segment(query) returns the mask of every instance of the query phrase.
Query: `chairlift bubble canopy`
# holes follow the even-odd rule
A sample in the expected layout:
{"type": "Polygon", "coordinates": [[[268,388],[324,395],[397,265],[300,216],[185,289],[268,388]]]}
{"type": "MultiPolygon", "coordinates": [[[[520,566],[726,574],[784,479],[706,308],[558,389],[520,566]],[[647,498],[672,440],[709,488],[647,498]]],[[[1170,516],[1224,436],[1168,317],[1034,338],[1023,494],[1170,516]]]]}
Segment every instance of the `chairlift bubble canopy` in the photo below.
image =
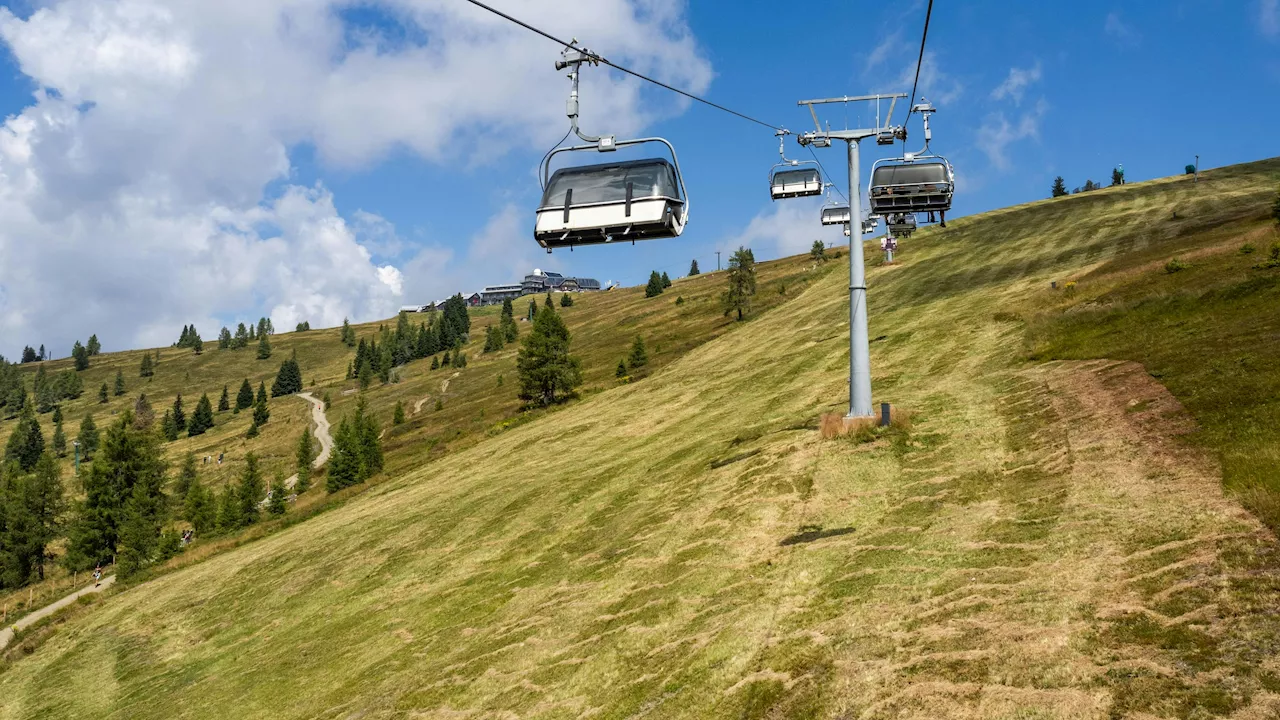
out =
{"type": "Polygon", "coordinates": [[[872,214],[944,212],[950,209],[954,190],[954,173],[949,163],[943,158],[935,156],[925,158],[880,160],[874,164],[869,188],[870,208],[872,214]]]}
{"type": "Polygon", "coordinates": [[[795,169],[781,170],[775,170],[771,172],[770,181],[771,196],[774,200],[792,198],[815,196],[823,193],[823,184],[820,172],[816,167],[800,167],[795,169]]]}
{"type": "Polygon", "coordinates": [[[548,179],[536,214],[535,239],[544,248],[599,244],[619,240],[639,240],[678,237],[687,221],[687,204],[678,169],[664,158],[646,158],[559,168],[548,179]]]}
{"type": "Polygon", "coordinates": [[[851,212],[848,204],[825,205],[821,211],[821,223],[824,225],[841,225],[848,224],[851,219],[851,212]]]}

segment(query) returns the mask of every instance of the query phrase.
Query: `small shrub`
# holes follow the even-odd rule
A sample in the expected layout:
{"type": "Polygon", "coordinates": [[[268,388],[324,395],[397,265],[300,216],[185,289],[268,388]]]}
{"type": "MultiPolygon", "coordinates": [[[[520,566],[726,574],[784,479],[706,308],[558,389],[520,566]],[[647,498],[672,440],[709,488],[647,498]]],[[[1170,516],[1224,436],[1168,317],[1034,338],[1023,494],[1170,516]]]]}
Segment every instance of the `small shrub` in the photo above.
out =
{"type": "Polygon", "coordinates": [[[1241,255],[1247,255],[1252,254],[1256,251],[1256,247],[1251,244],[1247,243],[1241,247],[1239,251],[1241,255]]]}
{"type": "Polygon", "coordinates": [[[675,301],[675,305],[679,306],[684,304],[684,300],[682,296],[678,296],[676,300],[675,301]]]}
{"type": "Polygon", "coordinates": [[[443,404],[441,399],[437,398],[434,405],[434,410],[438,412],[439,411],[443,410],[443,404]]]}
{"type": "Polygon", "coordinates": [[[1077,281],[1069,281],[1064,284],[1064,292],[1067,297],[1072,297],[1076,294],[1077,290],[1077,281]]]}
{"type": "Polygon", "coordinates": [[[1173,274],[1187,269],[1191,266],[1175,256],[1164,265],[1164,271],[1168,274],[1173,274]]]}
{"type": "Polygon", "coordinates": [[[504,379],[502,375],[500,373],[497,377],[497,385],[498,387],[502,387],[504,383],[504,379]]]}

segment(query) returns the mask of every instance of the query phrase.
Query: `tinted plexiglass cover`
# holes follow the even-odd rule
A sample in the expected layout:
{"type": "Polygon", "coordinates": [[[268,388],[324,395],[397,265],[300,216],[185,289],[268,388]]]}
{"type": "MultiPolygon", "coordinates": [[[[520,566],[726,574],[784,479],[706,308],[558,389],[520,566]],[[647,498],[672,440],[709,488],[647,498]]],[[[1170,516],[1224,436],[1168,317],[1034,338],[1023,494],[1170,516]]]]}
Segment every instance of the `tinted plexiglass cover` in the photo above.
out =
{"type": "Polygon", "coordinates": [[[543,196],[541,207],[563,207],[567,190],[572,189],[572,204],[576,206],[597,203],[625,203],[627,183],[632,183],[632,199],[663,197],[680,200],[674,168],[666,159],[658,158],[557,169],[552,175],[543,196]]]}
{"type": "Polygon", "coordinates": [[[781,171],[774,173],[772,184],[776,186],[800,184],[820,181],[818,169],[805,169],[781,171]]]}
{"type": "Polygon", "coordinates": [[[882,166],[875,169],[873,174],[872,185],[876,187],[899,185],[909,185],[930,183],[939,184],[949,183],[945,166],[940,163],[917,163],[909,165],[896,165],[882,166]]]}

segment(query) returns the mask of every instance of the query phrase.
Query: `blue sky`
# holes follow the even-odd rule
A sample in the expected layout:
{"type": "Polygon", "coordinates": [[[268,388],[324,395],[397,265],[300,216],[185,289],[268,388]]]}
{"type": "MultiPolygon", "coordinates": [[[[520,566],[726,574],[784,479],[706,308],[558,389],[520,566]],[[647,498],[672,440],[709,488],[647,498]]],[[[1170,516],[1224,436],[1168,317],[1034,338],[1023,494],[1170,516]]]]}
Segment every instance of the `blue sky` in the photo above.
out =
{"type": "MultiPolygon", "coordinates": [[[[36,327],[58,348],[100,324],[112,325],[117,347],[175,336],[187,318],[210,326],[270,313],[278,326],[299,319],[372,318],[391,307],[510,280],[534,265],[626,284],[641,284],[653,268],[682,276],[693,258],[713,269],[716,251],[749,243],[760,259],[803,250],[815,238],[842,239],[816,224],[818,202],[771,203],[765,185],[778,145],[770,130],[615,76],[607,99],[584,87],[583,124],[587,132],[660,134],[676,144],[692,200],[690,224],[682,238],[541,254],[531,237],[538,160],[568,127],[562,111],[569,83],[552,68],[560,49],[551,42],[499,28],[460,0],[328,3],[324,17],[279,10],[288,23],[245,9],[244,24],[262,20],[263,39],[286,37],[288,53],[266,54],[240,76],[209,71],[223,36],[204,35],[207,20],[147,3],[70,0],[36,5],[17,3],[0,19],[0,108],[14,137],[23,137],[14,118],[32,117],[38,128],[9,160],[11,182],[20,160],[39,173],[41,195],[1,216],[21,218],[0,231],[0,317],[0,352],[11,356],[36,327]],[[337,225],[368,255],[365,274],[316,290],[318,281],[353,264],[316,258],[275,288],[277,273],[260,271],[242,284],[234,267],[174,300],[174,312],[153,311],[154,302],[116,301],[138,278],[98,262],[91,274],[108,276],[92,291],[101,311],[74,321],[56,307],[38,308],[34,287],[57,287],[66,279],[53,274],[80,250],[71,242],[56,258],[23,254],[21,246],[57,244],[71,231],[58,225],[71,212],[78,228],[130,226],[114,243],[125,254],[147,233],[211,233],[192,240],[193,253],[240,252],[266,265],[319,246],[335,257],[353,250],[340,239],[314,240],[337,225]],[[310,77],[307,61],[319,66],[323,121],[262,109],[310,77]],[[469,52],[464,42],[484,43],[488,32],[520,52],[469,52]],[[81,128],[54,163],[54,130],[70,123],[81,128]],[[461,48],[452,65],[410,62],[443,47],[461,48]],[[124,65],[137,58],[170,71],[150,76],[124,65]],[[116,25],[94,26],[102,6],[120,9],[116,25]],[[247,101],[231,94],[260,80],[266,93],[247,101]],[[153,196],[165,211],[138,217],[136,208],[153,196]],[[89,215],[92,205],[116,182],[116,199],[89,215]],[[503,91],[501,78],[520,75],[523,85],[503,91]],[[140,152],[155,162],[132,168],[140,152]],[[69,112],[68,122],[38,121],[69,112]],[[95,49],[78,55],[77,41],[95,49]]],[[[954,163],[958,178],[955,217],[1042,198],[1057,174],[1071,187],[1106,179],[1118,163],[1133,181],[1176,173],[1198,153],[1205,168],[1277,155],[1274,127],[1280,87],[1280,8],[1275,0],[1182,2],[962,3],[941,0],[935,5],[919,93],[936,104],[933,147],[954,163]]],[[[559,34],[573,35],[606,57],[650,71],[749,115],[799,131],[813,128],[797,99],[910,90],[926,3],[814,2],[792,8],[761,2],[608,1],[636,16],[614,27],[615,9],[586,19],[545,0],[492,0],[496,6],[559,34]]],[[[867,110],[834,105],[823,116],[835,126],[867,124],[867,110]]],[[[843,148],[816,151],[844,188],[843,148]]],[[[863,143],[863,177],[886,149],[863,143]]],[[[164,258],[165,242],[153,242],[138,258],[164,258]]],[[[789,138],[787,156],[810,158],[789,138]]],[[[908,145],[919,145],[918,115],[908,145]]]]}

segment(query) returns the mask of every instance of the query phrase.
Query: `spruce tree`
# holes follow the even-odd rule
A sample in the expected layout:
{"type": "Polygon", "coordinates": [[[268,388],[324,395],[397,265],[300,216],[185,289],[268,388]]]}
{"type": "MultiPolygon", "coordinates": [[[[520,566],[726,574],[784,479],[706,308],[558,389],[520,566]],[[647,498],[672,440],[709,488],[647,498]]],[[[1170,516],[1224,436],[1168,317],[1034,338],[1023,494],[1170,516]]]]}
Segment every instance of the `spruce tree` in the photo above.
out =
{"type": "Polygon", "coordinates": [[[573,298],[570,293],[563,293],[561,296],[560,303],[561,307],[571,307],[574,302],[573,298]]]}
{"type": "Polygon", "coordinates": [[[199,355],[203,353],[204,344],[202,338],[196,332],[191,342],[191,347],[193,350],[194,354],[199,355]]]}
{"type": "Polygon", "coordinates": [[[251,385],[246,377],[242,383],[237,395],[235,407],[237,411],[249,408],[254,404],[254,394],[251,385]]]}
{"type": "Polygon", "coordinates": [[[358,483],[361,472],[361,453],[349,419],[344,415],[334,435],[333,443],[326,480],[326,491],[331,494],[358,483]]]}
{"type": "Polygon", "coordinates": [[[270,515],[279,517],[284,514],[287,508],[286,502],[286,498],[288,491],[282,478],[278,474],[272,484],[269,501],[267,505],[267,510],[270,515]]]}
{"type": "Polygon", "coordinates": [[[362,396],[357,405],[353,426],[358,436],[363,471],[360,478],[362,482],[369,477],[376,474],[382,470],[384,462],[380,436],[380,430],[376,419],[368,409],[362,396]]]}
{"type": "Polygon", "coordinates": [[[7,440],[4,458],[5,465],[15,461],[22,472],[31,472],[44,451],[45,445],[42,433],[33,406],[27,403],[19,414],[17,423],[7,440]]]}
{"type": "Polygon", "coordinates": [[[259,503],[265,493],[257,456],[252,452],[248,452],[245,458],[245,465],[237,491],[237,497],[242,525],[247,526],[256,523],[259,517],[259,503]]]}
{"type": "Polygon", "coordinates": [[[77,340],[74,344],[72,352],[72,357],[74,361],[74,366],[77,371],[83,371],[89,367],[89,353],[86,347],[77,340]]]}
{"type": "Polygon", "coordinates": [[[661,281],[664,289],[671,287],[672,283],[667,273],[664,271],[661,275],[661,281]]]}
{"type": "Polygon", "coordinates": [[[1051,189],[1051,197],[1055,198],[1068,195],[1068,191],[1065,185],[1064,177],[1058,175],[1054,180],[1051,189]]]}
{"type": "Polygon", "coordinates": [[[271,355],[271,347],[267,333],[263,332],[259,334],[259,337],[257,352],[256,358],[260,360],[268,359],[271,355]]]}
{"type": "Polygon", "coordinates": [[[269,418],[269,411],[267,401],[267,396],[264,384],[261,383],[254,403],[253,422],[254,426],[260,427],[268,422],[269,418]]]}
{"type": "Polygon", "coordinates": [[[228,482],[218,499],[217,524],[219,531],[224,532],[234,531],[242,526],[242,521],[236,488],[228,482]]]}
{"type": "Polygon", "coordinates": [[[154,376],[154,366],[152,356],[148,353],[143,356],[140,367],[140,377],[148,378],[154,376]]]}
{"type": "Polygon", "coordinates": [[[537,313],[537,306],[536,299],[531,298],[528,306],[527,321],[532,322],[535,320],[537,313]]]}
{"type": "Polygon", "coordinates": [[[87,348],[89,356],[96,356],[100,354],[101,350],[101,345],[96,335],[97,334],[92,334],[87,343],[87,348]]]}
{"type": "Polygon", "coordinates": [[[297,362],[295,351],[281,366],[271,391],[272,397],[294,394],[303,390],[303,382],[300,368],[297,362]]]}
{"type": "Polygon", "coordinates": [[[615,371],[615,378],[621,378],[626,376],[628,371],[627,366],[624,359],[620,359],[615,371]]]}
{"type": "Polygon", "coordinates": [[[230,409],[229,393],[229,389],[227,385],[224,385],[217,408],[218,412],[224,412],[230,409]]]}
{"type": "Polygon", "coordinates": [[[402,402],[398,400],[394,406],[393,419],[393,425],[401,425],[406,421],[404,407],[402,402]]]}
{"type": "Polygon", "coordinates": [[[313,468],[314,449],[312,435],[309,428],[304,428],[296,449],[295,464],[297,478],[295,486],[295,490],[298,495],[305,493],[310,486],[310,481],[313,468]]]}
{"type": "Polygon", "coordinates": [[[233,339],[230,330],[225,326],[221,328],[218,337],[218,349],[223,350],[230,349],[232,345],[233,339]]]}
{"type": "Polygon", "coordinates": [[[519,397],[527,402],[545,406],[562,400],[569,396],[582,381],[580,360],[569,355],[571,335],[562,318],[550,307],[544,307],[537,315],[532,330],[522,341],[517,360],[520,388],[519,397]]]}
{"type": "Polygon", "coordinates": [[[665,287],[661,277],[657,271],[652,271],[646,286],[645,295],[646,298],[656,297],[662,293],[665,287]]]}
{"type": "Polygon", "coordinates": [[[113,392],[114,396],[123,396],[126,392],[125,382],[122,371],[118,369],[114,383],[113,392]]]}
{"type": "Polygon", "coordinates": [[[133,422],[136,428],[143,430],[149,429],[153,425],[155,417],[153,409],[146,397],[145,393],[141,393],[135,404],[133,422]]]}
{"type": "Polygon", "coordinates": [[[196,407],[188,424],[188,436],[193,437],[202,434],[214,426],[214,420],[212,404],[208,398],[207,394],[203,394],[196,407]]]}
{"type": "Polygon", "coordinates": [[[251,439],[258,437],[260,434],[260,428],[257,422],[252,422],[250,426],[246,432],[246,438],[251,439]]]}
{"type": "Polygon", "coordinates": [[[200,536],[215,531],[217,522],[217,503],[211,492],[203,486],[198,477],[192,479],[185,496],[183,509],[186,520],[191,523],[196,535],[200,536]]]}
{"type": "Polygon", "coordinates": [[[627,360],[628,366],[634,370],[647,364],[648,361],[647,352],[641,336],[637,335],[634,340],[627,360]]]}
{"type": "Polygon", "coordinates": [[[440,362],[438,356],[433,356],[430,368],[432,370],[436,370],[440,368],[440,362]]]}
{"type": "Polygon", "coordinates": [[[343,343],[349,347],[354,347],[356,344],[356,334],[348,319],[344,317],[340,338],[343,343]]]}
{"type": "Polygon", "coordinates": [[[60,414],[54,421],[55,427],[51,442],[51,450],[59,457],[65,457],[66,453],[67,443],[60,414]]]}
{"type": "Polygon", "coordinates": [[[231,344],[232,349],[240,349],[246,347],[249,340],[249,336],[245,324],[242,322],[238,324],[237,329],[231,344]]]}
{"type": "Polygon", "coordinates": [[[171,442],[177,440],[180,431],[175,421],[171,410],[166,410],[162,418],[160,426],[160,431],[165,440],[171,442]]]}
{"type": "Polygon", "coordinates": [[[740,246],[729,259],[727,278],[728,289],[722,294],[722,303],[726,316],[735,311],[740,322],[751,309],[751,298],[756,294],[756,277],[754,256],[750,250],[740,246]]]}
{"type": "Polygon", "coordinates": [[[691,276],[695,276],[700,274],[700,270],[696,259],[692,259],[690,269],[688,275],[691,276]]]}
{"type": "Polygon", "coordinates": [[[174,485],[174,497],[181,500],[185,500],[191,485],[197,480],[198,472],[195,456],[193,452],[188,451],[184,456],[178,475],[174,485]]]}
{"type": "Polygon", "coordinates": [[[174,425],[179,432],[187,430],[187,420],[184,408],[181,394],[179,393],[176,397],[172,407],[172,416],[174,425]]]}
{"type": "Polygon", "coordinates": [[[38,358],[36,351],[29,346],[25,346],[21,358],[21,363],[28,363],[37,362],[38,358]]]}
{"type": "Polygon", "coordinates": [[[38,360],[43,361],[50,358],[46,352],[45,345],[41,344],[39,348],[38,360]]]}
{"type": "Polygon", "coordinates": [[[370,360],[366,359],[359,365],[358,378],[361,391],[368,389],[372,382],[374,374],[370,360]]]}
{"type": "Polygon", "coordinates": [[[89,460],[97,451],[99,445],[100,435],[95,423],[91,414],[86,414],[81,423],[79,429],[78,434],[76,439],[79,445],[82,459],[89,460]]]}
{"type": "Polygon", "coordinates": [[[98,395],[100,404],[104,404],[108,403],[109,399],[109,393],[107,384],[104,382],[100,387],[99,393],[98,395]]]}

